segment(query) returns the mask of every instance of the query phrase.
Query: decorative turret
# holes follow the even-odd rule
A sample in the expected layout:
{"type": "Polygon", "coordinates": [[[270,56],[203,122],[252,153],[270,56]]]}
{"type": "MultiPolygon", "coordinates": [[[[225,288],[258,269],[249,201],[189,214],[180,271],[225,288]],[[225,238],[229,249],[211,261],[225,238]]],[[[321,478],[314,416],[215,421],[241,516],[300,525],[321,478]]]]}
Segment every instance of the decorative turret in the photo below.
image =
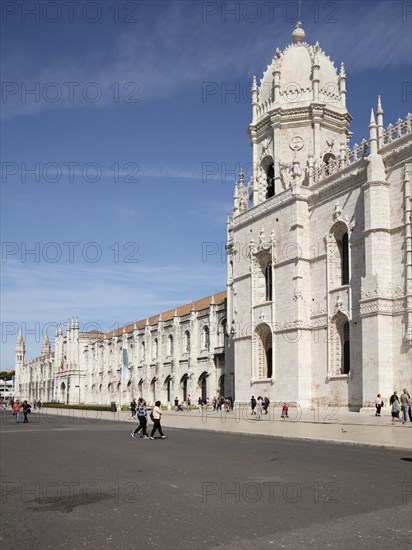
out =
{"type": "Polygon", "coordinates": [[[255,120],[257,115],[258,95],[258,89],[256,80],[256,76],[253,76],[252,82],[252,86],[251,90],[252,94],[252,104],[253,116],[253,120],[255,120]]]}
{"type": "Polygon", "coordinates": [[[43,341],[41,349],[41,355],[47,355],[51,353],[51,347],[47,331],[46,330],[43,341]]]}
{"type": "Polygon", "coordinates": [[[345,109],[346,109],[346,80],[347,80],[344,63],[342,62],[341,64],[339,78],[339,90],[341,101],[341,107],[345,109]]]}
{"type": "MultiPolygon", "coordinates": [[[[312,144],[313,166],[338,160],[339,154],[339,145],[342,141],[346,143],[350,133],[349,128],[352,118],[346,109],[346,74],[345,67],[342,62],[339,71],[317,41],[314,45],[308,44],[300,22],[298,22],[292,34],[293,42],[282,51],[277,48],[271,62],[267,67],[259,83],[252,79],[252,102],[253,118],[249,130],[253,153],[253,173],[251,179],[253,186],[253,207],[293,186],[289,167],[294,167],[294,175],[302,172],[302,186],[315,184],[314,178],[307,171],[309,160],[309,143],[312,144]]],[[[234,217],[249,207],[249,198],[239,182],[234,194],[234,217]]]]}
{"type": "Polygon", "coordinates": [[[384,127],[383,116],[384,112],[382,108],[381,100],[381,96],[379,94],[378,99],[378,101],[376,113],[377,117],[377,125],[378,145],[379,150],[383,145],[383,139],[384,127]]]}
{"type": "Polygon", "coordinates": [[[383,160],[381,156],[378,152],[378,139],[377,126],[374,114],[373,109],[371,109],[371,114],[369,126],[369,137],[370,155],[366,159],[369,164],[367,170],[368,177],[368,181],[386,181],[386,173],[384,164],[383,160]]]}
{"type": "Polygon", "coordinates": [[[20,325],[18,337],[16,344],[15,351],[15,359],[16,369],[19,367],[23,366],[25,361],[25,343],[23,337],[22,331],[22,327],[20,325]]]}

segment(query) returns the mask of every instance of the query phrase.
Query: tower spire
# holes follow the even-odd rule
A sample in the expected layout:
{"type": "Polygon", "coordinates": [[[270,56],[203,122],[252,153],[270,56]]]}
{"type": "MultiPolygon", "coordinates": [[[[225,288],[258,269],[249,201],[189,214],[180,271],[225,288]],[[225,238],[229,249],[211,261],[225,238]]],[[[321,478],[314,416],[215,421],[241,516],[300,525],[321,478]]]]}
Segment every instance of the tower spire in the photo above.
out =
{"type": "Polygon", "coordinates": [[[50,353],[51,351],[51,347],[49,339],[47,330],[46,330],[43,341],[41,349],[41,355],[46,355],[50,353]]]}

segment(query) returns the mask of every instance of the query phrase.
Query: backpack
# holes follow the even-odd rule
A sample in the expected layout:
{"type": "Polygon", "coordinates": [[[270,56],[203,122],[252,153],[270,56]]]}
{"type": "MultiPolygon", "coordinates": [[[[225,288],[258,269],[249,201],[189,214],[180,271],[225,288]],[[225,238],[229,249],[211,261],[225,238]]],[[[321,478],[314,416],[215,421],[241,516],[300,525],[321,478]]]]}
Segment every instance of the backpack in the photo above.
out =
{"type": "Polygon", "coordinates": [[[150,414],[150,418],[153,422],[155,419],[154,418],[153,411],[151,411],[150,414]]]}

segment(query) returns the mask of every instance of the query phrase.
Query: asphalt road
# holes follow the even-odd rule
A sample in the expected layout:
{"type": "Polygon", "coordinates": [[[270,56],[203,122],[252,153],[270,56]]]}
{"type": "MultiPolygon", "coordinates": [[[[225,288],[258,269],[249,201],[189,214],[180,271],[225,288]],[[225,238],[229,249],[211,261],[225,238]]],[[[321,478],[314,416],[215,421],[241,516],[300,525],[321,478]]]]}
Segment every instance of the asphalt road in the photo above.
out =
{"type": "Polygon", "coordinates": [[[412,458],[402,451],[285,440],[261,436],[169,429],[165,440],[131,439],[129,423],[62,417],[39,418],[32,413],[29,424],[16,425],[11,412],[1,414],[1,451],[0,458],[2,489],[1,520],[1,547],[8,550],[81,549],[144,549],[148,548],[181,549],[215,548],[232,549],[383,549],[388,550],[409,547],[411,543],[412,515],[412,458]]]}

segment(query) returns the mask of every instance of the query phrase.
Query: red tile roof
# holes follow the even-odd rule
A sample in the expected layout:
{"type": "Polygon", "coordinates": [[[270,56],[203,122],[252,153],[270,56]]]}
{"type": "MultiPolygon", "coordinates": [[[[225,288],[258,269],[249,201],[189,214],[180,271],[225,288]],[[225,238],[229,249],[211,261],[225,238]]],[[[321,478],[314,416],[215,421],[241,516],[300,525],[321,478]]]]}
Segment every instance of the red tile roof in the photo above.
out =
{"type": "MultiPolygon", "coordinates": [[[[164,322],[169,321],[173,318],[176,312],[179,317],[181,317],[189,314],[193,307],[198,312],[209,308],[212,300],[212,295],[170,310],[161,314],[164,322]]],[[[146,325],[146,318],[130,324],[105,334],[105,338],[111,338],[115,336],[121,336],[124,332],[129,333],[133,332],[136,324],[136,329],[143,329],[146,325]]],[[[221,304],[226,300],[227,292],[224,291],[213,295],[217,306],[221,304]]],[[[152,315],[148,320],[150,326],[156,326],[159,320],[160,314],[152,315]]]]}

